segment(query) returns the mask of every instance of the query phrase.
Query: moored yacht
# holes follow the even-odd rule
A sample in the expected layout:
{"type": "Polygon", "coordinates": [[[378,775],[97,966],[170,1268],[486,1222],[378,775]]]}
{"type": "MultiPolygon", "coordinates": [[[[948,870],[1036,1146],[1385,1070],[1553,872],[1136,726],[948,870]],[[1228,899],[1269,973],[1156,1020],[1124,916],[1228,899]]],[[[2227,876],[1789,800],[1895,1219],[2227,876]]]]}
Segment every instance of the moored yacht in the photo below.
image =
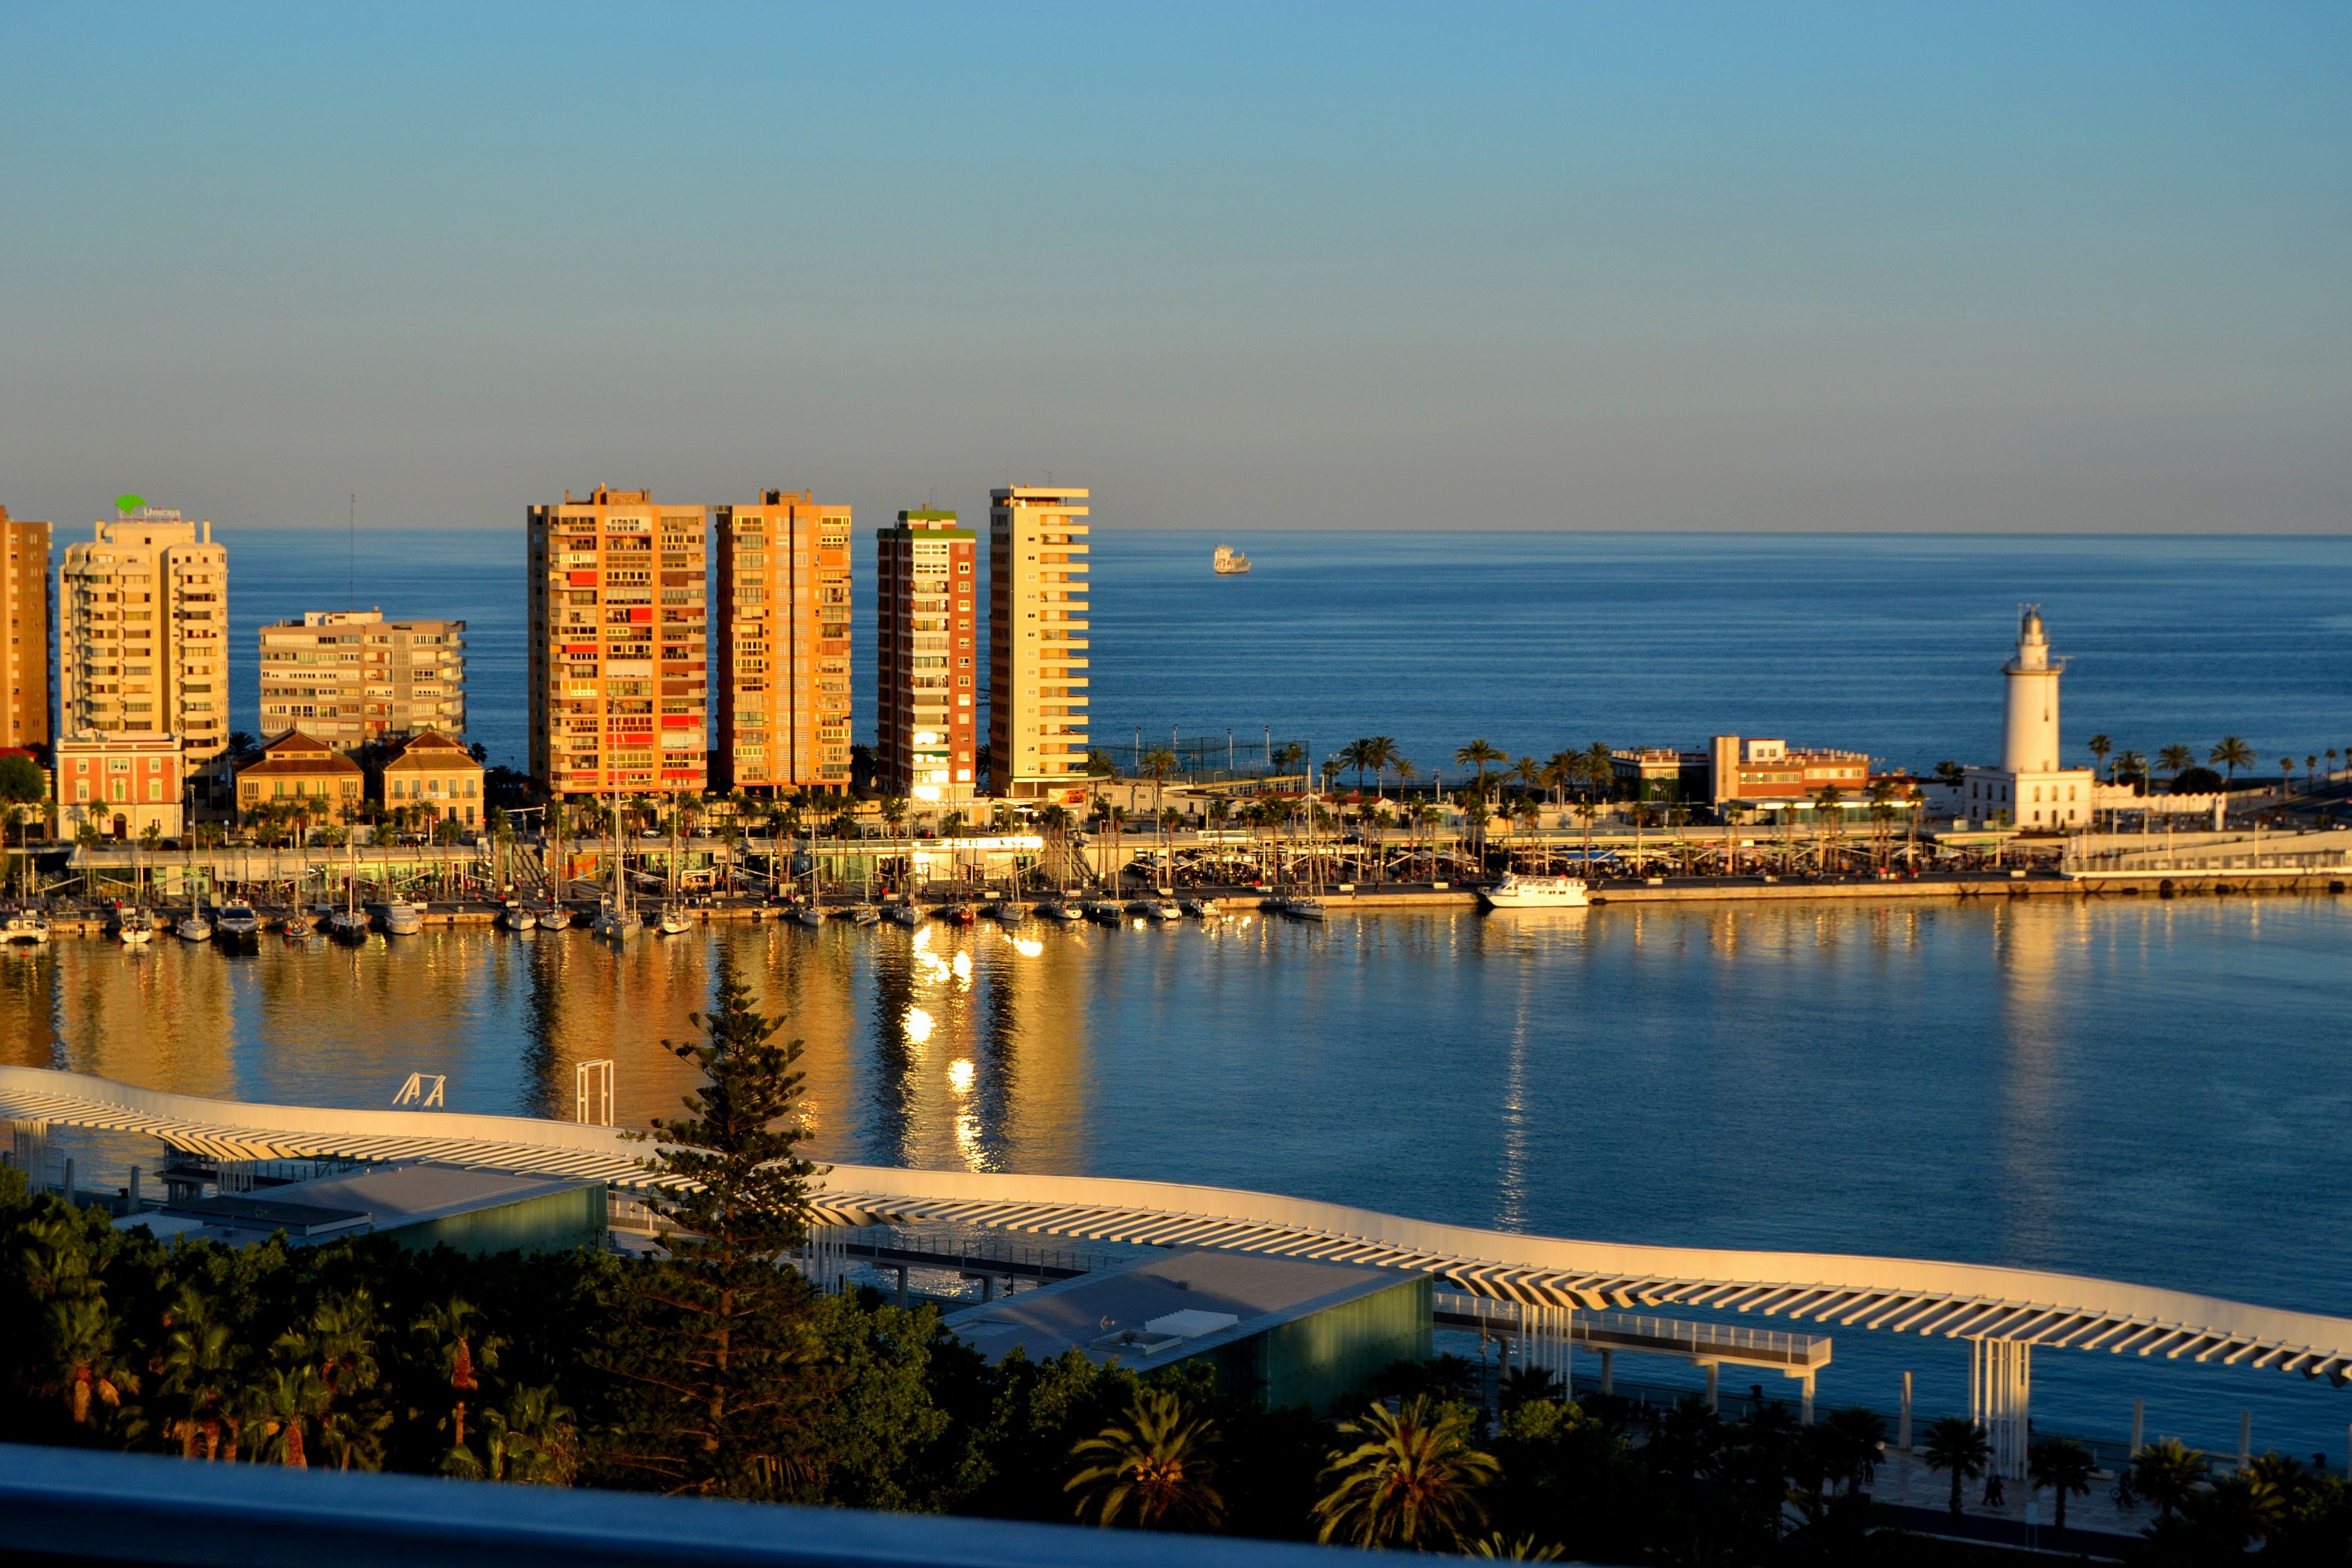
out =
{"type": "Polygon", "coordinates": [[[46,917],[37,910],[19,910],[9,911],[0,921],[0,944],[9,945],[36,946],[46,944],[49,939],[50,931],[46,917]]]}
{"type": "Polygon", "coordinates": [[[1559,876],[1527,876],[1511,873],[1493,887],[1479,890],[1480,901],[1489,909],[1580,908],[1588,905],[1587,884],[1580,879],[1559,876]]]}
{"type": "Polygon", "coordinates": [[[1179,900],[1181,909],[1185,914],[1205,918],[1216,917],[1220,912],[1220,903],[1215,898],[1204,896],[1188,896],[1179,900]]]}
{"type": "Polygon", "coordinates": [[[1039,918],[1059,921],[1065,921],[1078,918],[1078,913],[1059,896],[1050,896],[1039,901],[1034,907],[1034,912],[1039,918]]]}
{"type": "Polygon", "coordinates": [[[910,900],[889,904],[884,913],[894,923],[911,929],[919,926],[924,917],[923,910],[910,900]]]}
{"type": "Polygon", "coordinates": [[[419,933],[422,928],[422,906],[396,899],[386,903],[382,910],[386,933],[404,935],[419,933]]]}
{"type": "Polygon", "coordinates": [[[200,900],[177,923],[174,929],[177,936],[186,941],[199,942],[210,941],[214,934],[214,928],[200,900]]]}
{"type": "Polygon", "coordinates": [[[521,931],[536,929],[541,923],[540,916],[518,900],[509,900],[501,911],[499,920],[501,925],[511,931],[521,931]]]}
{"type": "Polygon", "coordinates": [[[117,907],[114,934],[125,944],[137,945],[150,942],[156,932],[157,922],[152,914],[142,906],[117,907]]]}
{"type": "Polygon", "coordinates": [[[223,906],[216,920],[216,935],[224,942],[247,943],[257,938],[261,928],[261,921],[254,910],[248,905],[238,903],[223,906]]]}

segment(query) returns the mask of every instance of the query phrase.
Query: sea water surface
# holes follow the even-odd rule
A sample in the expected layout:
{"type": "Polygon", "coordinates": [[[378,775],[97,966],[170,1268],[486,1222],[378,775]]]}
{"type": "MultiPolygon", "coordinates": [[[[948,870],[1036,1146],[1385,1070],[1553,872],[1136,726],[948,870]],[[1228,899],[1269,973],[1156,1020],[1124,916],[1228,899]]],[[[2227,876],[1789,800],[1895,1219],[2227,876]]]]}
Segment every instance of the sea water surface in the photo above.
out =
{"type": "MultiPolygon", "coordinates": [[[[659,1040],[685,1037],[726,963],[806,1041],[819,1152],[835,1160],[1122,1175],[1263,1188],[1473,1225],[1629,1241],[1948,1258],[2112,1277],[2289,1307],[2351,1314],[2352,1113],[2352,900],[2318,897],[1928,904],[1627,907],[1550,915],[1371,914],[1307,928],[1249,919],[1156,929],[977,931],[726,927],[612,952],[584,934],[439,931],[355,951],[270,943],[248,957],[163,942],[145,955],[73,940],[0,963],[0,1048],[6,1058],[198,1093],[375,1107],[412,1071],[447,1073],[453,1110],[563,1114],[576,1060],[614,1058],[623,1121],[666,1113],[688,1086],[659,1040]]],[[[1912,764],[1990,753],[2016,602],[2039,598],[2066,654],[2069,738],[2097,727],[2140,750],[2242,733],[2268,757],[2347,745],[2347,541],[1654,540],[1528,535],[1236,539],[1261,564],[1247,580],[1209,578],[1202,537],[1097,534],[1093,685],[1098,725],[1257,723],[1318,741],[1379,731],[1431,758],[1476,734],[1528,752],[1593,740],[1686,742],[1722,729],[1850,746],[1912,764]]],[[[2254,1411],[2256,1444],[2343,1458],[2352,1396],[2281,1375],[2044,1351],[2034,1360],[2036,1416],[2046,1428],[2119,1436],[2145,1396],[2151,1430],[2232,1451],[2241,1407],[2254,1411]]],[[[468,616],[475,731],[499,757],[519,752],[520,534],[427,537],[360,572],[388,612],[468,616]]],[[[1964,1346],[1840,1331],[1821,1397],[1892,1406],[1900,1371],[1917,1371],[1923,1415],[1963,1405],[1964,1346]]],[[[345,570],[340,549],[262,551],[232,535],[232,613],[245,650],[256,621],[309,607],[345,570]]]]}

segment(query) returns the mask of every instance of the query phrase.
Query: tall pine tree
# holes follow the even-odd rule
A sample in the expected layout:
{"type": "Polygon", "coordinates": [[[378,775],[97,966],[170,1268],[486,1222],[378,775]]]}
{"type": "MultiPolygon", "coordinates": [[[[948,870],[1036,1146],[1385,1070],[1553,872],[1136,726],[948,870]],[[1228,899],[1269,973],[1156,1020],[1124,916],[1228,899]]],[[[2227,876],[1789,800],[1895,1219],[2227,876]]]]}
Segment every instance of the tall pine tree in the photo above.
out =
{"type": "Polygon", "coordinates": [[[785,1260],[807,1236],[813,1183],[824,1173],[797,1152],[808,1133],[799,1114],[801,1041],[775,1042],[782,1020],[761,1016],[731,968],[721,974],[713,1010],[695,1016],[704,1040],[664,1046],[703,1069],[707,1082],[685,1101],[688,1116],[652,1123],[656,1152],[644,1165],[667,1182],[654,1204],[667,1225],[657,1255],[627,1270],[604,1362],[621,1384],[617,1421],[601,1456],[614,1479],[673,1492],[775,1500],[813,1496],[823,1468],[814,1418],[825,1390],[809,1285],[785,1260]]]}

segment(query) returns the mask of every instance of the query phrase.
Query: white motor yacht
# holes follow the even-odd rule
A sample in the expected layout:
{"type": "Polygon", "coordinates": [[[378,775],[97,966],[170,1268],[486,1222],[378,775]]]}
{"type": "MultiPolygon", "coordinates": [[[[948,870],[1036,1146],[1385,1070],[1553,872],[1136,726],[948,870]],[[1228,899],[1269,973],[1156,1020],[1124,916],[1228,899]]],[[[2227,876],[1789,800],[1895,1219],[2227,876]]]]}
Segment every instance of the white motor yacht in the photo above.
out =
{"type": "Polygon", "coordinates": [[[239,903],[222,906],[215,924],[216,933],[221,940],[240,942],[250,942],[258,937],[262,923],[256,911],[248,905],[239,903]]]}
{"type": "Polygon", "coordinates": [[[1507,875],[1498,884],[1479,891],[1480,901],[1489,909],[1580,908],[1588,906],[1587,884],[1580,879],[1559,876],[1524,876],[1515,873],[1507,875]]]}
{"type": "Polygon", "coordinates": [[[1178,902],[1171,899],[1160,898],[1144,900],[1146,907],[1143,911],[1147,918],[1157,921],[1171,921],[1181,919],[1182,911],[1178,902]]]}
{"type": "Polygon", "coordinates": [[[1283,900],[1279,907],[1283,913],[1304,920],[1322,921],[1327,918],[1326,908],[1320,900],[1313,898],[1301,896],[1283,900]]]}
{"type": "Polygon", "coordinates": [[[1213,897],[1192,896],[1178,900],[1183,913],[1196,917],[1212,918],[1220,914],[1219,901],[1213,897]]]}
{"type": "Polygon", "coordinates": [[[15,946],[36,946],[47,944],[51,934],[45,916],[36,910],[21,910],[10,911],[0,921],[0,944],[15,946]]]}
{"type": "Polygon", "coordinates": [[[384,929],[388,934],[417,934],[422,930],[422,907],[402,900],[394,900],[384,905],[383,910],[384,929]]]}

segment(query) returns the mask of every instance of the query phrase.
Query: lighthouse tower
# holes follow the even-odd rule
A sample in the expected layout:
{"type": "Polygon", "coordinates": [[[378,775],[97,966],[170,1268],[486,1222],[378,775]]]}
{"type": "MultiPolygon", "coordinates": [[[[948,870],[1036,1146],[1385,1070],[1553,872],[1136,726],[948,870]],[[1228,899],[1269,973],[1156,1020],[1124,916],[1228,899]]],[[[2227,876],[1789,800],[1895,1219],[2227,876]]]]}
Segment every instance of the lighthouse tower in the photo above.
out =
{"type": "Polygon", "coordinates": [[[2001,769],[2011,773],[2055,773],[2059,768],[2059,683],[2064,661],[2053,659],[2037,605],[2023,607],[2014,657],[2004,666],[2007,688],[2001,769]]]}
{"type": "Polygon", "coordinates": [[[2052,655],[2038,605],[2023,605],[2013,657],[2002,667],[2006,684],[2001,762],[1998,768],[1966,768],[1960,803],[1965,817],[1987,826],[2012,827],[2026,832],[2063,832],[2084,827],[2092,821],[2095,774],[2087,768],[2067,769],[2061,763],[2059,686],[2064,662],[2052,655]]]}

